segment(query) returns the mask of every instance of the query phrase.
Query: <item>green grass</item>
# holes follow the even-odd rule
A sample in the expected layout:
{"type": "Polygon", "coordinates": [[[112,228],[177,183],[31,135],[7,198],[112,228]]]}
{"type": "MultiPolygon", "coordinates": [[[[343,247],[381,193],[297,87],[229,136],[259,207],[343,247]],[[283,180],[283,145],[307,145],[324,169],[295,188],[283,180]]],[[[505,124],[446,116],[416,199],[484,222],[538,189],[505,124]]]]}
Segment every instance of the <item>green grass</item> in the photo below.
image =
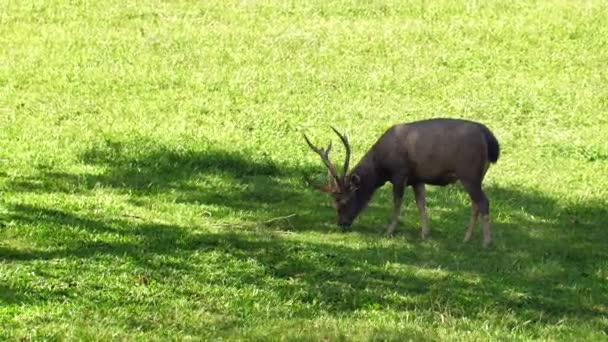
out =
{"type": "MultiPolygon", "coordinates": [[[[417,340],[606,340],[608,332],[608,57],[608,4],[604,1],[231,1],[7,1],[0,2],[0,339],[17,340],[417,340]],[[428,189],[432,239],[420,242],[418,215],[409,189],[399,234],[392,240],[381,235],[391,218],[390,187],[382,188],[348,234],[339,232],[327,197],[308,188],[303,179],[324,176],[320,160],[305,145],[299,133],[305,129],[316,142],[338,141],[327,126],[332,124],[351,133],[354,163],[391,124],[436,116],[460,117],[482,121],[494,131],[502,146],[501,160],[489,170],[485,185],[492,204],[494,247],[483,251],[479,227],[469,245],[461,243],[468,217],[468,199],[460,186],[428,189]]],[[[340,164],[343,152],[337,148],[333,157],[340,164]]]]}

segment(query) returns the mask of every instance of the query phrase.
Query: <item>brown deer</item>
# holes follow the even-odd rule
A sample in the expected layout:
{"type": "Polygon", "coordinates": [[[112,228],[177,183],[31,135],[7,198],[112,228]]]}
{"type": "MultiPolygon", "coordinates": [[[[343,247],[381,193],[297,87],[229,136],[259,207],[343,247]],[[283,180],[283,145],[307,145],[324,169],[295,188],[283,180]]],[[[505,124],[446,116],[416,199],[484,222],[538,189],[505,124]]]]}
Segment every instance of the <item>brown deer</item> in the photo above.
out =
{"type": "Polygon", "coordinates": [[[344,145],[346,153],[342,176],[338,173],[329,158],[332,143],[324,150],[313,145],[304,133],[304,138],[310,148],[320,156],[328,171],[329,185],[316,187],[332,195],[338,216],[338,225],[344,230],[348,230],[356,217],[365,207],[376,190],[388,181],[393,184],[393,199],[394,203],[392,221],[388,227],[387,234],[392,236],[397,226],[405,187],[412,186],[421,221],[421,237],[426,238],[430,232],[425,203],[425,184],[444,186],[460,180],[471,199],[471,208],[470,221],[464,237],[464,242],[469,241],[480,213],[482,217],[483,235],[483,247],[491,245],[489,209],[489,201],[482,189],[482,182],[490,164],[498,161],[500,150],[498,141],[489,129],[481,123],[459,119],[437,118],[395,125],[391,127],[381,136],[350,173],[348,172],[351,150],[347,136],[332,128],[344,145]]]}

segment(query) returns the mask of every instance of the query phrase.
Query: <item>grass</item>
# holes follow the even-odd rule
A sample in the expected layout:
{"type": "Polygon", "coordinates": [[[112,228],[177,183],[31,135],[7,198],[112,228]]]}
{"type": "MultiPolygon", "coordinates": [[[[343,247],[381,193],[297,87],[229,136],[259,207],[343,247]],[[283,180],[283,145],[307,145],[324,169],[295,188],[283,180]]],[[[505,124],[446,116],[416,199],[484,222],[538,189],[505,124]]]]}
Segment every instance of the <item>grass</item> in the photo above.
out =
{"type": "Polygon", "coordinates": [[[3,1],[0,6],[0,338],[11,340],[439,340],[604,340],[608,332],[608,200],[608,66],[608,6],[602,1],[272,1],[131,1],[70,2],[56,1],[3,1]],[[463,117],[484,122],[495,132],[502,145],[502,158],[489,171],[485,186],[492,202],[494,247],[483,251],[479,228],[470,244],[461,243],[468,217],[468,201],[460,186],[428,189],[432,239],[419,241],[419,222],[410,190],[399,234],[390,240],[381,234],[390,220],[390,187],[382,188],[348,234],[339,233],[327,197],[308,188],[303,179],[324,175],[319,159],[305,145],[299,132],[306,130],[319,144],[334,138],[328,124],[350,132],[355,162],[390,124],[437,116],[463,117]]]}

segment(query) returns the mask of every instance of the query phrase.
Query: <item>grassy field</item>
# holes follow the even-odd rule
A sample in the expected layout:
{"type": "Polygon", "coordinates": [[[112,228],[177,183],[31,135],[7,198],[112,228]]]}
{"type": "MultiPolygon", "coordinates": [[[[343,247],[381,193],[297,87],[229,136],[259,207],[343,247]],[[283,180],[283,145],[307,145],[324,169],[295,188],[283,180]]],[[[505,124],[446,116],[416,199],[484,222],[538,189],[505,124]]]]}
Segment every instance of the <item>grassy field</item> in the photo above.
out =
{"type": "MultiPolygon", "coordinates": [[[[22,1],[4,0],[0,2],[0,339],[7,340],[434,340],[438,341],[471,340],[606,340],[608,329],[608,2],[598,0],[478,1],[321,1],[22,1]],[[382,236],[391,214],[390,186],[382,188],[348,234],[338,232],[329,198],[308,188],[303,179],[324,176],[322,164],[300,137],[304,129],[318,144],[339,143],[328,125],[350,132],[355,163],[385,129],[395,123],[439,116],[459,117],[482,121],[494,131],[502,146],[501,160],[491,168],[484,184],[492,204],[494,247],[482,250],[480,227],[468,245],[461,242],[469,216],[468,199],[461,186],[427,189],[432,238],[422,242],[412,192],[408,190],[400,229],[394,239],[382,236]]],[[[340,164],[344,152],[336,147],[333,157],[340,164]]]]}

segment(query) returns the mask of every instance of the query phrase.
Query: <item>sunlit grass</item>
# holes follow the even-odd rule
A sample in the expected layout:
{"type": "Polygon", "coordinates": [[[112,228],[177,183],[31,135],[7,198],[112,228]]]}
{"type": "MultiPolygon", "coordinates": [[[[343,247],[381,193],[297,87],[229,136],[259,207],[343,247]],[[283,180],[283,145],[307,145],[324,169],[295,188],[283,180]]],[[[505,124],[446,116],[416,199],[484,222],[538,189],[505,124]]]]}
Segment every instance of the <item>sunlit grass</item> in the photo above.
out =
{"type": "Polygon", "coordinates": [[[608,48],[608,6],[602,1],[555,1],[382,1],[220,1],[126,2],[8,1],[0,4],[0,337],[11,340],[224,339],[269,340],[602,340],[608,333],[608,239],[606,234],[608,174],[608,48]],[[491,202],[495,247],[483,251],[479,230],[469,244],[461,244],[469,214],[467,196],[459,186],[427,190],[432,239],[420,242],[418,216],[409,189],[401,229],[393,240],[381,235],[390,219],[390,187],[382,188],[348,234],[338,232],[328,198],[308,188],[304,179],[325,175],[320,162],[301,140],[302,129],[321,144],[334,139],[336,161],[343,157],[329,124],[351,133],[354,163],[391,124],[438,116],[462,117],[483,122],[493,130],[502,145],[500,161],[490,169],[485,184],[491,202]]]}

